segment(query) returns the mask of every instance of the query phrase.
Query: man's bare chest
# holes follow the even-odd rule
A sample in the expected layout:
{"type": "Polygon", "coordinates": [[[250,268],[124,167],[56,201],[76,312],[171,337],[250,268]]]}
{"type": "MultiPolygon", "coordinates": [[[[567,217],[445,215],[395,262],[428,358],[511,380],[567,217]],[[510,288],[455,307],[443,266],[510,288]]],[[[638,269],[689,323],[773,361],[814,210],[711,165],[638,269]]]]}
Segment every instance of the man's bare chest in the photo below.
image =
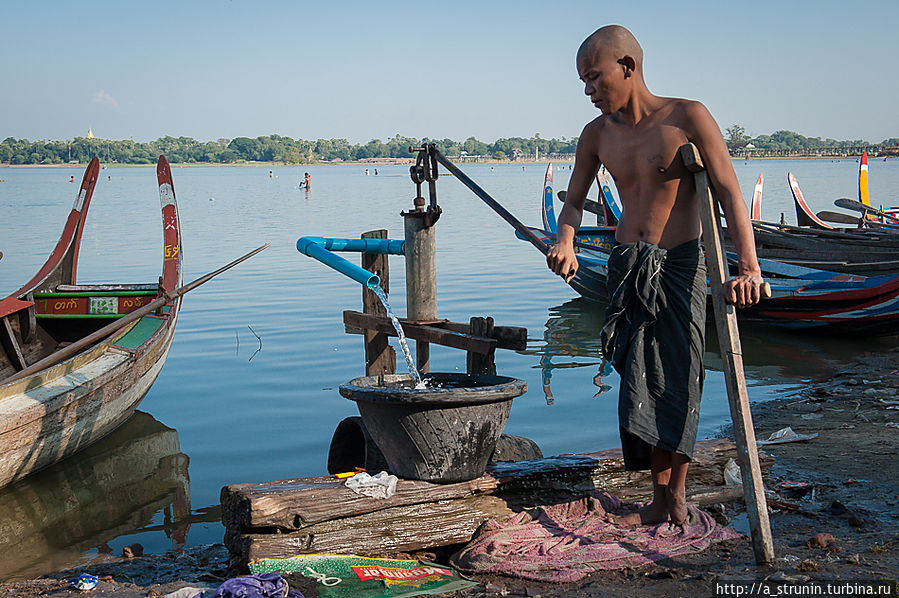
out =
{"type": "Polygon", "coordinates": [[[640,130],[636,128],[615,127],[603,132],[598,154],[599,158],[615,179],[619,187],[634,184],[659,183],[681,178],[686,172],[677,152],[687,139],[682,129],[669,126],[657,126],[640,130]]]}

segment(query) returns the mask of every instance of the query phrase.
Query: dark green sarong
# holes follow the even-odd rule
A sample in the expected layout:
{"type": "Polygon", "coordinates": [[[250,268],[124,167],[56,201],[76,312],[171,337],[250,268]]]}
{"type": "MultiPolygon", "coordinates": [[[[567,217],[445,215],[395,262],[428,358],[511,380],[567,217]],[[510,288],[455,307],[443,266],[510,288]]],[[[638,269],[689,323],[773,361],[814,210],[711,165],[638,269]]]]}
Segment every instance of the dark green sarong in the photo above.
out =
{"type": "Polygon", "coordinates": [[[628,470],[650,469],[649,455],[653,446],[692,457],[698,427],[700,400],[704,375],[703,364],[707,279],[703,252],[698,239],[667,250],[645,242],[617,244],[610,255],[607,282],[610,300],[601,336],[603,354],[620,375],[619,406],[619,421],[625,465],[628,470]]]}

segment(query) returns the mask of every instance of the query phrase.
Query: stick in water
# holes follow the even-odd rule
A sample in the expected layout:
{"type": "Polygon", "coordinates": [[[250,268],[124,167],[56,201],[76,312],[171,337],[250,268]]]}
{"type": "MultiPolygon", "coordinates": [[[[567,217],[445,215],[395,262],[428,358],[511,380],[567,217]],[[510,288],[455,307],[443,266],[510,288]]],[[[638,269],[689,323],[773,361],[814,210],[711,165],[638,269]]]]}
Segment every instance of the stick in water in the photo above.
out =
{"type": "Polygon", "coordinates": [[[165,294],[139,309],[132,312],[54,353],[38,361],[0,382],[4,384],[16,381],[31,375],[72,355],[84,348],[120,330],[127,325],[203,284],[212,278],[253,256],[270,246],[270,243],[266,243],[232,262],[177,289],[170,294],[165,294]]]}

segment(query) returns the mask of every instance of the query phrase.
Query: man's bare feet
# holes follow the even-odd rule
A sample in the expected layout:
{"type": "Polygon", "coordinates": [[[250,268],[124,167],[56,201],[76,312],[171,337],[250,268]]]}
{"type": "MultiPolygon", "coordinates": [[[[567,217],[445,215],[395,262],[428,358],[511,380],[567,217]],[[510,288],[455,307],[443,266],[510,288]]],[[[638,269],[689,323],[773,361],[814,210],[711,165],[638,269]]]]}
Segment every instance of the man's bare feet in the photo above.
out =
{"type": "Polygon", "coordinates": [[[688,513],[685,495],[683,491],[675,493],[669,485],[666,489],[666,494],[667,512],[672,522],[678,525],[682,525],[686,521],[688,513]]]}
{"type": "Polygon", "coordinates": [[[665,501],[653,500],[650,504],[646,505],[635,512],[618,517],[616,521],[619,525],[630,526],[648,525],[660,523],[668,520],[669,516],[669,511],[665,501]]]}

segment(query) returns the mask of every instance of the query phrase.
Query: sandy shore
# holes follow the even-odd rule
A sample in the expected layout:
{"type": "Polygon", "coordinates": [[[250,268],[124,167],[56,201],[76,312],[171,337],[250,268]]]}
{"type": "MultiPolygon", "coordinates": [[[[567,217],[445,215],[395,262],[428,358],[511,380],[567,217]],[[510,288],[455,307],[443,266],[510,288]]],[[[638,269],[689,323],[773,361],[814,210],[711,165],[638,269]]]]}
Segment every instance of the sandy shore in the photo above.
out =
{"type": "MultiPolygon", "coordinates": [[[[727,541],[694,556],[668,559],[649,568],[596,574],[577,584],[564,585],[529,582],[506,577],[474,576],[481,586],[451,595],[468,597],[492,595],[525,596],[720,596],[725,583],[760,580],[796,584],[795,589],[812,582],[850,582],[865,580],[897,580],[899,573],[899,399],[899,347],[889,352],[866,356],[828,379],[813,381],[794,394],[753,407],[755,427],[760,440],[788,425],[799,434],[819,433],[818,438],[803,442],[768,446],[764,449],[776,459],[766,481],[777,562],[767,567],[756,567],[749,538],[727,541]],[[806,482],[808,491],[801,496],[783,487],[783,483],[806,482]],[[815,546],[810,540],[820,533],[833,537],[826,547],[815,546]]],[[[222,545],[190,547],[182,551],[107,562],[87,571],[103,579],[94,593],[129,598],[162,595],[185,586],[216,586],[228,577],[227,553],[222,545]]],[[[58,571],[37,579],[0,583],[0,597],[70,594],[66,582],[84,571],[58,571]]],[[[715,505],[711,510],[721,522],[730,522],[739,532],[748,533],[743,503],[715,505]]],[[[317,596],[315,582],[291,575],[288,579],[308,597],[317,596]]]]}

